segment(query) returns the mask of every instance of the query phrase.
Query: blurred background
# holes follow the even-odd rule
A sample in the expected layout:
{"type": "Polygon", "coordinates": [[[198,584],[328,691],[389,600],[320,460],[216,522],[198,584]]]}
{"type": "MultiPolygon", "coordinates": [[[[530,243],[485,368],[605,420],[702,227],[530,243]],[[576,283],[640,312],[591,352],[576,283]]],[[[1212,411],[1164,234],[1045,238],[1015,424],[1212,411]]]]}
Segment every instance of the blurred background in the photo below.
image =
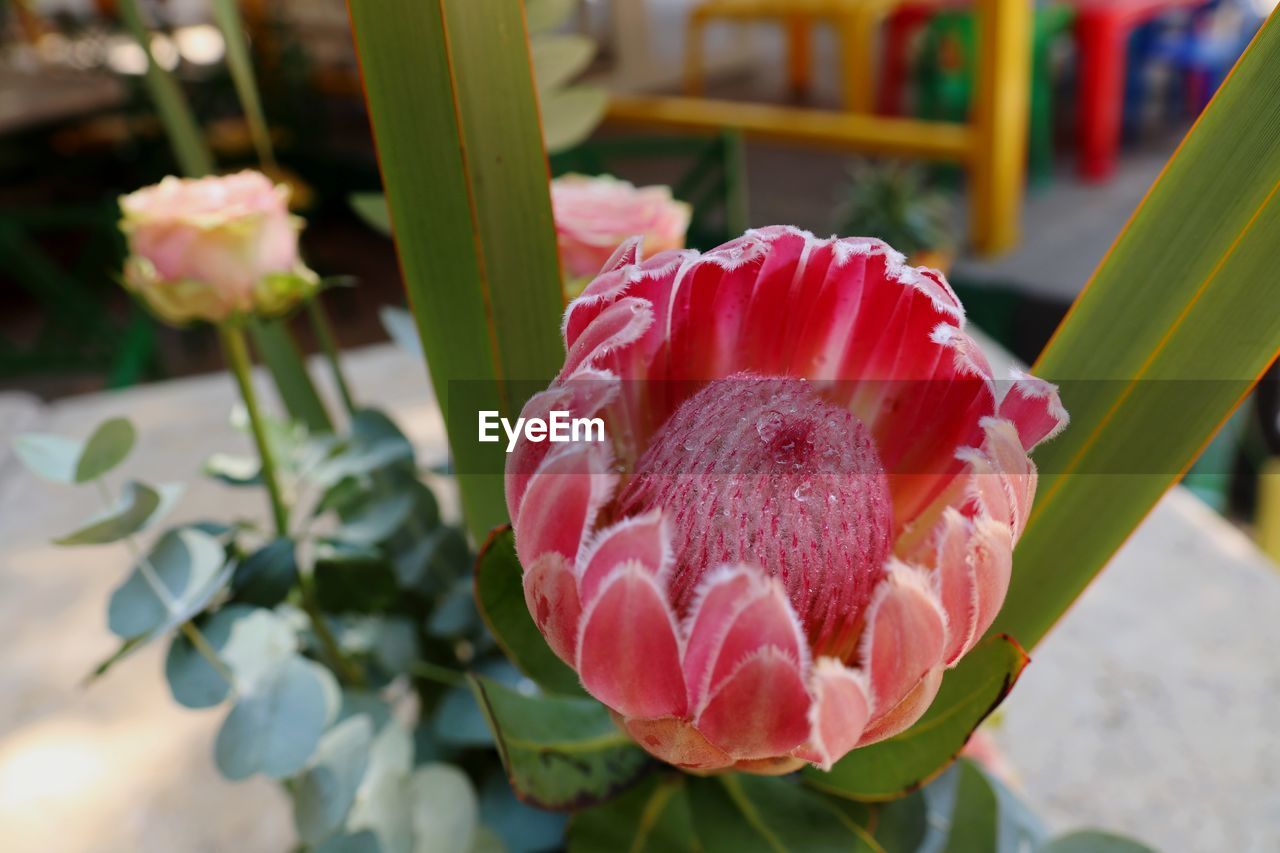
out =
{"type": "MultiPolygon", "coordinates": [[[[819,232],[882,237],[916,260],[947,271],[974,324],[1021,362],[1032,362],[1156,176],[1274,5],[1276,0],[1069,0],[1032,3],[1029,28],[1015,35],[1032,60],[1012,63],[984,48],[985,25],[963,0],[576,0],[563,30],[590,37],[598,51],[580,79],[610,94],[608,112],[552,155],[552,172],[608,172],[639,184],[666,184],[695,208],[689,244],[708,249],[750,226],[785,222],[819,232]],[[1020,102],[1013,122],[990,106],[1007,90],[1020,102]]],[[[176,331],[157,324],[119,286],[118,195],[179,171],[146,83],[148,60],[113,0],[0,0],[0,435],[41,407],[76,395],[188,377],[221,369],[216,340],[207,328],[176,331]]],[[[351,349],[387,341],[378,310],[404,302],[393,243],[360,216],[351,198],[381,189],[343,0],[242,0],[241,6],[276,161],[267,171],[293,187],[295,207],[309,222],[302,244],[308,264],[323,276],[350,276],[354,284],[324,294],[340,346],[351,349]]],[[[1222,433],[1186,485],[1236,530],[1208,526],[1234,560],[1259,563],[1241,530],[1274,557],[1280,554],[1278,394],[1273,377],[1222,433]]],[[[151,56],[179,82],[222,169],[261,163],[227,65],[227,44],[206,0],[142,0],[151,56]]],[[[0,721],[0,800],[21,787],[5,738],[39,715],[39,703],[0,721]]],[[[308,352],[318,347],[306,322],[293,331],[308,352]]],[[[99,785],[110,772],[75,766],[99,785]]],[[[1280,804],[1271,803],[1266,821],[1280,822],[1280,804]]],[[[268,849],[280,839],[258,826],[268,849]]],[[[11,598],[14,619],[27,606],[11,598]]]]}

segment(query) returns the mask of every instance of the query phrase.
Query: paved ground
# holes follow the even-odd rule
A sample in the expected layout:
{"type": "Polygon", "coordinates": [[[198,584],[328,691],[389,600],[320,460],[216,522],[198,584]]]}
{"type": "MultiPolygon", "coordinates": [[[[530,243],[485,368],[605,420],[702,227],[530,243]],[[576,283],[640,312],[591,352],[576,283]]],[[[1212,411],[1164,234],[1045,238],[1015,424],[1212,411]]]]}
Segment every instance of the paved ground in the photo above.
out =
{"type": "MultiPolygon", "coordinates": [[[[1280,848],[1280,740],[1269,717],[1280,704],[1280,578],[1246,539],[1182,491],[1169,496],[1043,646],[1007,706],[998,734],[1036,806],[1056,827],[1101,826],[1127,832],[1169,851],[1265,851],[1280,848]]],[[[122,549],[107,547],[67,552],[43,543],[97,508],[92,494],[42,484],[0,451],[0,740],[0,822],[7,851],[285,851],[293,841],[287,804],[273,784],[260,778],[236,786],[220,780],[211,764],[211,742],[222,711],[185,711],[172,703],[163,684],[161,646],[146,650],[88,689],[77,686],[82,675],[114,645],[105,627],[105,599],[127,568],[122,549]]],[[[83,436],[103,417],[126,413],[139,424],[145,451],[129,462],[125,473],[147,479],[192,481],[202,460],[212,451],[248,449],[224,423],[234,393],[228,377],[210,376],[117,393],[73,398],[43,409],[22,396],[0,395],[0,447],[7,447],[14,433],[33,427],[83,436]]],[[[350,367],[366,400],[389,407],[430,459],[440,454],[444,435],[420,365],[393,349],[382,347],[353,353],[350,367]]],[[[182,501],[183,518],[246,512],[229,490],[202,481],[182,501]]]]}

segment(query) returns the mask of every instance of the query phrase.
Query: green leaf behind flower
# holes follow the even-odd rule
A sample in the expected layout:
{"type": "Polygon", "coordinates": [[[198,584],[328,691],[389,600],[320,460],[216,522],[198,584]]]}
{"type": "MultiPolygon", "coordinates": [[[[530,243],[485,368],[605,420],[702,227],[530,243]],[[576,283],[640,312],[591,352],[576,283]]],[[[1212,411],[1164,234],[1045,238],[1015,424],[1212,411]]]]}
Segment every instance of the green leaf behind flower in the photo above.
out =
{"type": "Polygon", "coordinates": [[[982,641],[963,660],[958,668],[948,673],[934,702],[918,723],[893,738],[854,751],[838,762],[828,774],[812,768],[802,771],[806,782],[812,786],[839,796],[862,801],[884,801],[903,796],[925,785],[954,760],[978,726],[1005,698],[1028,662],[1025,652],[1008,637],[996,636],[982,641]]]}
{"type": "Polygon", "coordinates": [[[551,810],[576,810],[610,799],[640,778],[652,765],[652,759],[616,727],[604,706],[592,699],[527,695],[483,676],[471,675],[467,677],[494,734],[500,756],[513,787],[523,800],[551,810]]]}

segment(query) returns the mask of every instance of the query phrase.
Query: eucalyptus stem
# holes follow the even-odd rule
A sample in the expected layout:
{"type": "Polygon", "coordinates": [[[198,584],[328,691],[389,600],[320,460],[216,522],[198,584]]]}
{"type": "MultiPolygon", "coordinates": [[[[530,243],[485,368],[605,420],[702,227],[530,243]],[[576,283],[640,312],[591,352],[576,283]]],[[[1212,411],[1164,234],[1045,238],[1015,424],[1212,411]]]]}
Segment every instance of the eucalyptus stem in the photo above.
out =
{"type": "MultiPolygon", "coordinates": [[[[261,461],[261,475],[269,493],[277,534],[282,537],[288,537],[288,513],[279,482],[274,456],[267,438],[264,421],[252,386],[250,358],[243,331],[233,323],[223,323],[219,329],[228,363],[239,387],[261,461]]],[[[331,664],[340,677],[349,683],[358,684],[363,680],[357,668],[347,660],[329,627],[317,600],[309,576],[299,574],[303,608],[310,620],[312,629],[331,664]]]]}
{"type": "Polygon", "coordinates": [[[277,534],[283,537],[288,535],[288,513],[281,489],[273,453],[268,440],[263,419],[252,384],[250,358],[244,335],[239,327],[229,323],[219,325],[219,332],[228,363],[238,385],[248,416],[252,433],[260,456],[262,479],[268,491],[277,534]]]}
{"type": "Polygon", "coordinates": [[[338,347],[327,313],[320,301],[320,295],[315,293],[306,303],[309,319],[317,338],[324,353],[343,404],[349,414],[355,414],[356,406],[348,384],[342,371],[338,347]]]}

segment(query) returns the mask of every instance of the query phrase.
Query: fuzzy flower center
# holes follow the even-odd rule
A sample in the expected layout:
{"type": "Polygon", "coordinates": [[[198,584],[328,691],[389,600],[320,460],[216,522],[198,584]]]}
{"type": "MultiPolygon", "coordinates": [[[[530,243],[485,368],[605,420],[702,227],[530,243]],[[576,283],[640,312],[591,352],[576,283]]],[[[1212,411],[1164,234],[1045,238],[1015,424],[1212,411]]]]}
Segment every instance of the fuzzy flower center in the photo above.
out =
{"type": "Polygon", "coordinates": [[[886,476],[868,429],[850,412],[825,401],[804,381],[792,378],[764,378],[742,374],[713,382],[683,403],[654,436],[620,496],[619,510],[629,516],[661,506],[671,525],[676,563],[670,589],[677,612],[687,615],[705,574],[727,563],[747,563],[781,579],[815,652],[851,658],[870,597],[890,551],[891,508],[886,476]]]}

